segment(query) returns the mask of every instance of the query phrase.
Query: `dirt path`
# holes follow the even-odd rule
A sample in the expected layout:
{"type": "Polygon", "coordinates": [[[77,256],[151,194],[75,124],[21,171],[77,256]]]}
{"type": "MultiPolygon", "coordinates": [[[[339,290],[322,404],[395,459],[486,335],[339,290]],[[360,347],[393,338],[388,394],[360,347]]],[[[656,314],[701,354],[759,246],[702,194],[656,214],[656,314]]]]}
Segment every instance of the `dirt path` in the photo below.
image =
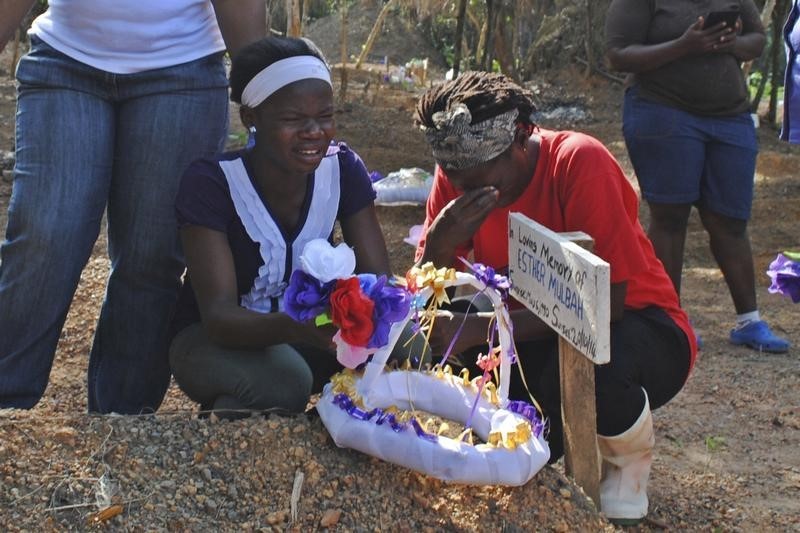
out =
{"type": "MultiPolygon", "coordinates": [[[[85,365],[108,268],[102,238],[86,270],[63,332],[47,393],[37,409],[21,413],[0,412],[0,522],[5,528],[84,529],[91,507],[46,510],[92,500],[98,477],[111,466],[126,503],[125,512],[113,522],[121,529],[200,529],[214,523],[218,529],[317,529],[326,510],[343,511],[338,523],[341,530],[500,530],[597,530],[604,527],[577,494],[571,494],[558,470],[547,469],[526,489],[490,491],[445,487],[398,469],[331,447],[318,421],[212,423],[192,419],[192,406],[173,385],[159,417],[114,419],[85,417],[85,365]],[[304,512],[291,527],[286,504],[293,474],[303,464],[317,480],[309,485],[304,512]],[[288,458],[281,461],[266,460],[266,455],[288,458]],[[285,438],[269,437],[274,430],[285,438]]],[[[656,413],[657,446],[650,491],[652,521],[643,530],[666,528],[678,531],[800,531],[800,351],[799,307],[766,291],[765,267],[781,249],[800,249],[800,150],[775,142],[773,130],[760,130],[762,147],[756,180],[757,196],[751,228],[762,314],[796,346],[788,355],[759,354],[726,342],[734,313],[726,287],[707,249],[707,239],[695,215],[692,219],[687,244],[683,300],[706,344],[692,376],[678,398],[656,413]]],[[[338,116],[341,138],[350,142],[372,169],[386,172],[403,167],[431,167],[426,148],[408,118],[414,94],[385,90],[375,93],[373,89],[357,94],[338,116]]],[[[580,76],[568,74],[553,84],[563,97],[583,104],[594,115],[591,121],[574,125],[604,140],[631,175],[619,129],[618,105],[621,89],[602,80],[583,81],[580,76]]],[[[422,221],[422,208],[381,208],[380,215],[398,272],[410,266],[412,249],[402,242],[409,226],[422,221]]],[[[14,90],[5,72],[0,71],[0,152],[13,150],[14,90]]],[[[0,229],[4,228],[11,184],[0,179],[0,229]]]]}

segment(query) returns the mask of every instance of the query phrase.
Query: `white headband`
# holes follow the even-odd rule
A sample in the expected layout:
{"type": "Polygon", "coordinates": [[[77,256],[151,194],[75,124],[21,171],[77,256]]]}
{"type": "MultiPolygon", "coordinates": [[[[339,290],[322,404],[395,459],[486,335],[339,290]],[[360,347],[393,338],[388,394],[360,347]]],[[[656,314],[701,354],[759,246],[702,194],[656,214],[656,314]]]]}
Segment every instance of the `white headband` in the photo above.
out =
{"type": "Polygon", "coordinates": [[[325,81],[332,86],[330,73],[326,64],[316,56],[304,55],[302,56],[295,56],[280,60],[270,65],[257,74],[245,87],[242,94],[242,104],[254,109],[276,91],[291,83],[306,79],[319,79],[325,81]]]}

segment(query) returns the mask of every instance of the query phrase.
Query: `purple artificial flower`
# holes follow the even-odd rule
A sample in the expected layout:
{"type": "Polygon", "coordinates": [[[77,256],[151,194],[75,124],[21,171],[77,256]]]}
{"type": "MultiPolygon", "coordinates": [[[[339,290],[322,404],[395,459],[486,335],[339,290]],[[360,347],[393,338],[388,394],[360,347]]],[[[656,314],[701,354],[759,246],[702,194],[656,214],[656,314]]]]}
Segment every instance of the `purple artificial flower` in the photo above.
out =
{"type": "Polygon", "coordinates": [[[362,273],[357,275],[361,289],[361,290],[365,295],[370,296],[371,289],[380,281],[377,275],[370,273],[362,273]]]}
{"type": "Polygon", "coordinates": [[[374,328],[372,336],[366,347],[377,348],[385,346],[388,342],[389,331],[392,325],[406,317],[410,308],[411,296],[405,288],[391,285],[385,275],[378,277],[371,275],[362,274],[358,276],[362,281],[362,289],[374,303],[373,318],[374,328]]]}
{"type": "Polygon", "coordinates": [[[769,266],[767,273],[772,281],[771,286],[767,289],[771,293],[775,293],[790,297],[794,303],[800,302],[800,262],[794,261],[782,253],[779,253],[776,258],[769,266]]]}
{"type": "Polygon", "coordinates": [[[474,276],[488,287],[497,291],[501,294],[502,299],[506,301],[511,285],[510,280],[505,276],[496,272],[494,268],[480,263],[471,263],[464,259],[460,258],[462,262],[466,264],[472,271],[474,276]]]}
{"type": "Polygon", "coordinates": [[[303,271],[298,269],[293,272],[284,294],[284,308],[286,313],[295,320],[301,322],[306,322],[325,312],[328,307],[330,294],[336,282],[334,281],[322,284],[319,280],[303,271]]]}

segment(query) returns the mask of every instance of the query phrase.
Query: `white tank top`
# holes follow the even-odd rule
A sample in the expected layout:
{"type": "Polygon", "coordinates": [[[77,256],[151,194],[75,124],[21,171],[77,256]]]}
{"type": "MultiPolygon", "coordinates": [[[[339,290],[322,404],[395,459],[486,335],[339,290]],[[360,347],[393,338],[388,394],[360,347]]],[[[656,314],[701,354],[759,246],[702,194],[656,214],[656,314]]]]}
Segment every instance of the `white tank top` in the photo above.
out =
{"type": "Polygon", "coordinates": [[[122,74],[133,73],[182,64],[224,50],[225,46],[217,24],[214,10],[209,0],[50,0],[48,10],[34,21],[29,32],[64,54],[78,61],[107,72],[122,74]]]}

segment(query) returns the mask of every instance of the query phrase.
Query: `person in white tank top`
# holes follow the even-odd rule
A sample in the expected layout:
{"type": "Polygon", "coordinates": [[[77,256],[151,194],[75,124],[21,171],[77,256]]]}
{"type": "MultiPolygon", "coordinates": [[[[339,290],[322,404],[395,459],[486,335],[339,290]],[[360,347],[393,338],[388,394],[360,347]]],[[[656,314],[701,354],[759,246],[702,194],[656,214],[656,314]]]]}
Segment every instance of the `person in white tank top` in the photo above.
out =
{"type": "MultiPolygon", "coordinates": [[[[226,139],[228,119],[227,88],[223,52],[234,52],[265,35],[265,3],[261,0],[50,0],[48,11],[36,18],[29,31],[31,49],[20,61],[16,74],[18,83],[16,149],[13,192],[4,241],[0,247],[0,408],[32,408],[44,394],[60,333],[81,274],[106,216],[111,272],[89,359],[88,376],[88,411],[93,412],[142,413],[158,410],[169,383],[168,328],[184,267],[174,214],[174,201],[180,175],[192,160],[220,152],[226,139]]],[[[33,5],[35,0],[0,0],[0,51],[33,5]]]]}

